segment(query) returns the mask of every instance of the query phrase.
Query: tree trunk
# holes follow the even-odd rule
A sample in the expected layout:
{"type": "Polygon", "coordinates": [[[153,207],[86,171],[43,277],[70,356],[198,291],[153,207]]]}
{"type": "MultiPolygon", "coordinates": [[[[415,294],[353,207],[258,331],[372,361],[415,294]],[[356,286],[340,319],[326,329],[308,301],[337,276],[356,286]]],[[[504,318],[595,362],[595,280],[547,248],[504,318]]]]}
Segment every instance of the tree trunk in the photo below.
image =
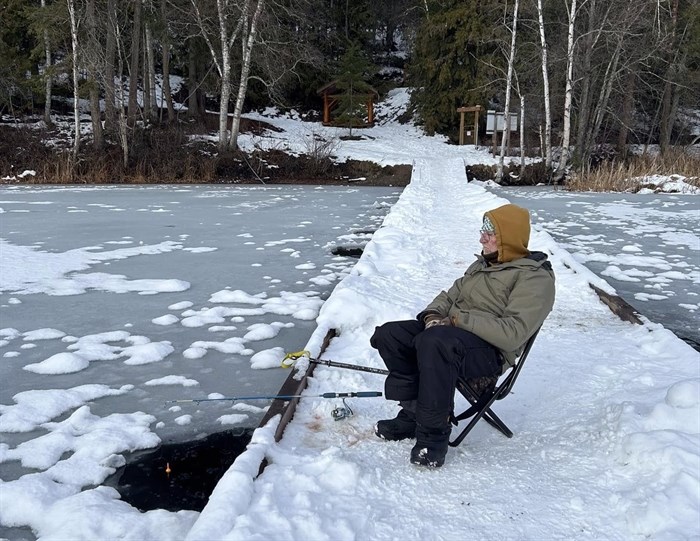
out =
{"type": "Polygon", "coordinates": [[[150,23],[146,22],[145,29],[145,45],[147,56],[148,81],[149,83],[147,91],[150,98],[150,106],[148,110],[148,115],[154,123],[157,119],[157,112],[158,106],[156,92],[155,67],[155,52],[153,49],[153,41],[150,23]]]}
{"type": "Polygon", "coordinates": [[[73,97],[74,115],[74,125],[75,135],[73,147],[73,161],[77,160],[80,144],[79,88],[78,67],[78,22],[76,16],[74,0],[67,0],[70,20],[71,30],[72,58],[73,97]]]}
{"type": "Polygon", "coordinates": [[[167,107],[168,115],[168,123],[175,123],[176,117],[172,97],[170,82],[170,75],[169,70],[171,45],[166,13],[166,0],[161,0],[161,18],[163,26],[162,53],[163,75],[162,87],[167,107]]]}
{"type": "MultiPolygon", "coordinates": [[[[105,71],[105,130],[114,132],[116,125],[115,96],[115,85],[114,80],[115,76],[114,69],[114,60],[116,48],[116,26],[117,22],[116,11],[116,0],[107,0],[107,20],[105,71]]],[[[122,84],[120,79],[119,85],[122,84]]]]}
{"type": "Polygon", "coordinates": [[[666,153],[669,149],[671,132],[673,121],[671,117],[672,107],[672,96],[674,88],[674,78],[675,66],[677,58],[676,45],[676,33],[678,13],[679,0],[673,0],[671,16],[671,22],[672,26],[671,33],[671,49],[668,55],[669,62],[665,77],[664,91],[662,99],[660,126],[660,149],[662,154],[666,153]]]}
{"type": "MultiPolygon", "coordinates": [[[[45,50],[45,96],[44,119],[45,124],[48,126],[52,125],[51,111],[52,89],[52,76],[51,72],[52,60],[51,50],[48,30],[45,29],[43,33],[44,46],[45,50]]],[[[41,4],[42,10],[46,8],[45,0],[41,0],[41,4]]]]}
{"type": "Polygon", "coordinates": [[[617,67],[622,49],[623,41],[619,39],[618,45],[613,54],[612,58],[608,64],[599,97],[595,112],[593,116],[594,122],[593,127],[590,131],[586,141],[585,155],[589,157],[592,146],[595,145],[607,107],[614,82],[617,80],[617,67]]]}
{"type": "Polygon", "coordinates": [[[520,105],[521,109],[520,122],[520,146],[521,168],[521,175],[525,168],[525,126],[524,128],[525,120],[525,97],[522,93],[520,96],[520,105]]]}
{"type": "Polygon", "coordinates": [[[123,79],[124,69],[122,43],[119,26],[114,25],[117,66],[117,79],[119,83],[116,87],[116,91],[115,95],[117,108],[117,128],[116,132],[122,149],[123,169],[126,170],[128,166],[129,154],[128,125],[128,121],[125,109],[124,90],[123,79]]]}
{"type": "Polygon", "coordinates": [[[545,37],[545,31],[543,15],[542,0],[538,0],[537,8],[538,12],[539,25],[542,56],[542,67],[544,94],[545,123],[544,136],[544,147],[545,165],[548,176],[551,171],[552,165],[552,146],[551,142],[552,126],[548,69],[548,49],[545,37]]]}
{"type": "Polygon", "coordinates": [[[619,156],[624,160],[627,156],[627,140],[629,132],[629,128],[632,122],[634,109],[634,95],[636,80],[636,74],[631,70],[627,73],[624,95],[623,108],[621,118],[621,126],[619,131],[617,148],[619,156]]]}
{"type": "Polygon", "coordinates": [[[248,78],[250,69],[252,54],[257,32],[257,25],[263,6],[263,0],[258,0],[255,12],[254,12],[247,38],[244,43],[241,73],[237,98],[232,123],[230,144],[229,142],[229,148],[233,150],[237,149],[237,139],[239,134],[241,117],[243,105],[247,91],[248,78]]]}
{"type": "Polygon", "coordinates": [[[93,135],[93,145],[96,150],[101,150],[104,145],[100,106],[99,104],[100,88],[98,80],[98,67],[99,57],[98,53],[100,46],[97,36],[97,27],[95,15],[95,7],[94,0],[86,0],[86,21],[88,37],[88,45],[90,52],[88,63],[89,91],[91,118],[93,135]]]}
{"type": "Polygon", "coordinates": [[[569,13],[568,37],[567,50],[567,67],[563,127],[563,135],[561,147],[561,154],[557,170],[554,176],[555,182],[561,182],[565,176],[569,158],[569,151],[571,132],[571,109],[573,89],[573,76],[574,48],[575,42],[574,38],[577,9],[577,0],[572,0],[569,13]]]}
{"type": "Polygon", "coordinates": [[[229,147],[228,130],[228,109],[231,92],[231,49],[237,38],[238,34],[247,22],[248,13],[251,0],[245,0],[242,10],[242,14],[235,28],[232,32],[229,27],[230,14],[228,10],[230,6],[226,0],[216,0],[217,7],[219,30],[218,36],[219,42],[220,58],[208,33],[200,12],[197,0],[191,0],[202,35],[208,47],[221,79],[221,85],[219,119],[219,138],[218,147],[219,151],[226,151],[229,147]]]}
{"type": "Polygon", "coordinates": [[[577,135],[576,139],[575,152],[583,166],[590,152],[586,143],[589,130],[591,101],[592,101],[590,92],[591,82],[591,72],[592,56],[594,48],[594,31],[596,11],[596,0],[590,0],[588,7],[588,26],[586,34],[583,41],[584,51],[583,58],[581,64],[581,95],[577,111],[577,135]]]}
{"type": "MultiPolygon", "coordinates": [[[[669,143],[677,115],[680,98],[680,89],[678,85],[674,84],[673,95],[670,113],[667,130],[668,130],[669,143]]],[[[677,65],[677,69],[685,64],[685,52],[683,57],[677,65]]],[[[683,80],[682,75],[676,74],[676,80],[679,81],[683,80]]]]}
{"type": "Polygon", "coordinates": [[[138,82],[140,50],[142,0],[134,0],[134,15],[132,33],[132,41],[130,55],[130,68],[128,109],[127,120],[129,127],[133,127],[135,124],[138,106],[137,94],[138,90],[138,82]]]}
{"type": "Polygon", "coordinates": [[[151,122],[151,100],[150,85],[151,87],[150,79],[148,51],[150,44],[146,43],[145,30],[145,24],[144,27],[144,32],[142,36],[144,43],[142,58],[142,67],[143,71],[142,80],[142,89],[143,119],[145,124],[151,122]]]}
{"type": "Polygon", "coordinates": [[[188,40],[189,47],[188,54],[188,117],[193,119],[198,118],[201,114],[198,107],[197,90],[199,84],[197,76],[197,56],[195,46],[195,37],[188,40]]]}
{"type": "Polygon", "coordinates": [[[502,180],[503,176],[504,159],[506,147],[506,143],[509,139],[510,129],[510,103],[513,72],[513,68],[515,57],[515,51],[517,31],[519,0],[515,0],[513,11],[513,26],[511,32],[511,42],[508,65],[506,84],[506,95],[504,113],[504,128],[502,136],[502,140],[495,181],[499,184],[502,180]]]}

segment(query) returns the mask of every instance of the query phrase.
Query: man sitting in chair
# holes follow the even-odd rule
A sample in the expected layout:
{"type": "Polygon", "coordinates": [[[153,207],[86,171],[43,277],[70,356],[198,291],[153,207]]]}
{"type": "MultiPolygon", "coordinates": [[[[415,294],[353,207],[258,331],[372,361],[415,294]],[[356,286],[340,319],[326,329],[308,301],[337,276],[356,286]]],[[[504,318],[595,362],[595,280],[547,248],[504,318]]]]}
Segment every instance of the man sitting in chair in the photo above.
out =
{"type": "Polygon", "coordinates": [[[448,449],[451,430],[450,421],[458,376],[467,379],[498,376],[515,362],[527,340],[540,327],[552,308],[555,294],[554,273],[545,253],[528,251],[530,223],[528,210],[512,204],[507,204],[485,213],[480,238],[483,253],[447,291],[443,291],[413,320],[388,322],[376,329],[370,343],[379,352],[389,371],[385,384],[386,399],[399,401],[401,409],[395,419],[381,420],[375,426],[376,435],[387,440],[417,439],[409,457],[412,464],[432,467],[443,466],[448,449]]]}

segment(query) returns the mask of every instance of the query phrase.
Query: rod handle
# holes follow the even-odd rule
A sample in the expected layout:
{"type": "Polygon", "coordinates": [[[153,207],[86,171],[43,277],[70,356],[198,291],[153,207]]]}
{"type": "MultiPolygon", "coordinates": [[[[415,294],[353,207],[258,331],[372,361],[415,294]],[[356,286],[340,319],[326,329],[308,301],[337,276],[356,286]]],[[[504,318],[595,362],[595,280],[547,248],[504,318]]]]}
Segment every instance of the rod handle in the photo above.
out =
{"type": "Polygon", "coordinates": [[[334,392],[323,393],[321,396],[324,398],[334,398],[357,397],[381,397],[383,392],[373,391],[361,391],[359,392],[333,393],[334,392]]]}

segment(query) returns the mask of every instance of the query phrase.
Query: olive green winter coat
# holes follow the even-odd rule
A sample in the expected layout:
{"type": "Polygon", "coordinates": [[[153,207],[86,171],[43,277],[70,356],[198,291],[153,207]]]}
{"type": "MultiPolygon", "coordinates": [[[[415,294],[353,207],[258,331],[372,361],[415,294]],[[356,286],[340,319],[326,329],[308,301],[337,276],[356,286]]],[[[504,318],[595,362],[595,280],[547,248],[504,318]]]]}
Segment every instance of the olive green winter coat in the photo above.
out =
{"type": "Polygon", "coordinates": [[[514,205],[506,205],[485,214],[495,226],[498,243],[498,259],[490,265],[481,255],[447,291],[442,291],[417,317],[422,320],[428,315],[435,314],[450,318],[452,325],[469,331],[488,342],[500,350],[507,365],[512,365],[526,342],[542,324],[552,309],[555,295],[554,274],[545,254],[541,252],[528,252],[527,247],[529,236],[529,215],[526,210],[514,205]]]}

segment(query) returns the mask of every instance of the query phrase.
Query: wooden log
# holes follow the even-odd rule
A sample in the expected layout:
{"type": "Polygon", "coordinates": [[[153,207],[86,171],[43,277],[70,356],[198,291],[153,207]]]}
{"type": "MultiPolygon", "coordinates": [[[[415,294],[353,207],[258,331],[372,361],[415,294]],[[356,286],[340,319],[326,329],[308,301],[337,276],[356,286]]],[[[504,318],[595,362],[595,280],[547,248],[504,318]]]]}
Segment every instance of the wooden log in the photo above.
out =
{"type": "Polygon", "coordinates": [[[640,325],[643,323],[638,312],[632,306],[619,296],[610,294],[592,284],[589,284],[592,289],[596,292],[602,302],[608,306],[612,312],[616,314],[621,320],[640,325]]]}

